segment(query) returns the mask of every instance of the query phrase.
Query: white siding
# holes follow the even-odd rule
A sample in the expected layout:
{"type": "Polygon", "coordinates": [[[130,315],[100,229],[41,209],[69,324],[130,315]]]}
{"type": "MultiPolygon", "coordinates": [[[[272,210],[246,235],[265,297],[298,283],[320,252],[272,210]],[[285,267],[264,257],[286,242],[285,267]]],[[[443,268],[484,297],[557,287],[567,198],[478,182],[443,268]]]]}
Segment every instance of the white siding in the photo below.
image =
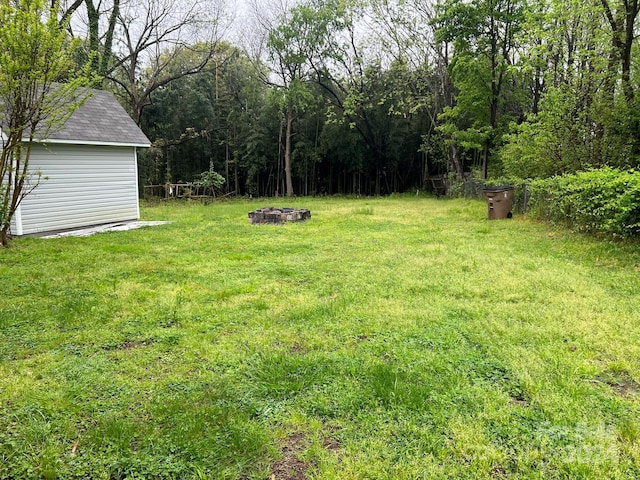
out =
{"type": "Polygon", "coordinates": [[[18,221],[22,221],[22,233],[18,225],[13,230],[15,234],[31,234],[135,219],[139,218],[136,156],[134,147],[94,146],[49,144],[45,146],[37,144],[33,146],[30,164],[31,171],[41,170],[43,178],[40,184],[22,202],[18,221]]]}

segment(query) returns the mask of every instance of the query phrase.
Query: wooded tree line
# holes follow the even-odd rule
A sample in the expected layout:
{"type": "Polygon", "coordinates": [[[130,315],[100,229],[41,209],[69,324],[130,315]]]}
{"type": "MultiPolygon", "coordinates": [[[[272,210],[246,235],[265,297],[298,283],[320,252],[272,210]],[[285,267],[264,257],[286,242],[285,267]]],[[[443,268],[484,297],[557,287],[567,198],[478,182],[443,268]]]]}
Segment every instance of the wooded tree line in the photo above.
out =
{"type": "Polygon", "coordinates": [[[104,87],[115,91],[154,144],[140,156],[139,174],[142,184],[191,181],[211,167],[225,178],[224,192],[246,195],[380,194],[428,187],[428,176],[447,174],[461,178],[472,169],[483,177],[504,175],[525,178],[541,178],[607,165],[622,168],[638,167],[640,156],[640,106],[638,98],[637,32],[638,0],[394,0],[304,0],[294,4],[257,2],[242,21],[251,26],[252,35],[236,41],[226,40],[224,6],[196,0],[103,0],[77,0],[61,9],[60,19],[68,19],[71,36],[84,40],[84,47],[77,50],[78,65],[88,61],[104,87]]]}

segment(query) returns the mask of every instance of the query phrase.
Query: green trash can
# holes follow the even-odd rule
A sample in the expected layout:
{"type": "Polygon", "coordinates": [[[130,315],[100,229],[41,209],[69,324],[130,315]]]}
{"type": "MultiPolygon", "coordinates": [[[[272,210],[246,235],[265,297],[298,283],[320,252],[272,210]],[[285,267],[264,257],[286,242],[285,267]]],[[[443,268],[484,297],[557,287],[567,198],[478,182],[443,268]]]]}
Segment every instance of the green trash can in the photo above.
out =
{"type": "Polygon", "coordinates": [[[483,192],[487,201],[488,209],[488,220],[511,218],[513,213],[511,211],[513,199],[514,187],[508,186],[504,186],[500,187],[490,187],[483,189],[483,192]]]}

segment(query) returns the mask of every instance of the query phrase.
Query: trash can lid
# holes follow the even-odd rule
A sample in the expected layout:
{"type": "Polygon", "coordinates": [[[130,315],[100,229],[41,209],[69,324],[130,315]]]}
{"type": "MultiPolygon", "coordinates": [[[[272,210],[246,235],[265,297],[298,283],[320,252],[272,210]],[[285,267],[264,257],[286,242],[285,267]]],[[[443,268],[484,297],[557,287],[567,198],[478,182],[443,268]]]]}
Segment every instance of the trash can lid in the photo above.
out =
{"type": "Polygon", "coordinates": [[[487,187],[483,188],[483,192],[498,192],[510,190],[512,190],[515,188],[512,186],[493,186],[491,187],[487,187]]]}

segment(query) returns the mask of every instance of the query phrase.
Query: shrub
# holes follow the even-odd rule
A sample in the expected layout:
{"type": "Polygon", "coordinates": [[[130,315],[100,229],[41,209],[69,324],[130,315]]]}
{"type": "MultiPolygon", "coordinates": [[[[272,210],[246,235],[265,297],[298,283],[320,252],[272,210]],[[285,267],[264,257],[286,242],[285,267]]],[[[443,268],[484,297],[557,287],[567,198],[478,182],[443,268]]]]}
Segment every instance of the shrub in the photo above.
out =
{"type": "Polygon", "coordinates": [[[209,170],[202,173],[198,177],[193,183],[196,186],[208,187],[212,189],[218,189],[222,187],[225,182],[225,178],[220,174],[214,170],[213,162],[210,162],[210,166],[209,170]]]}
{"type": "Polygon", "coordinates": [[[592,233],[603,233],[617,237],[626,238],[640,234],[640,172],[633,170],[623,171],[610,168],[604,168],[570,175],[558,176],[542,180],[537,180],[531,183],[531,196],[530,207],[535,215],[556,224],[562,224],[576,231],[592,233]]]}

